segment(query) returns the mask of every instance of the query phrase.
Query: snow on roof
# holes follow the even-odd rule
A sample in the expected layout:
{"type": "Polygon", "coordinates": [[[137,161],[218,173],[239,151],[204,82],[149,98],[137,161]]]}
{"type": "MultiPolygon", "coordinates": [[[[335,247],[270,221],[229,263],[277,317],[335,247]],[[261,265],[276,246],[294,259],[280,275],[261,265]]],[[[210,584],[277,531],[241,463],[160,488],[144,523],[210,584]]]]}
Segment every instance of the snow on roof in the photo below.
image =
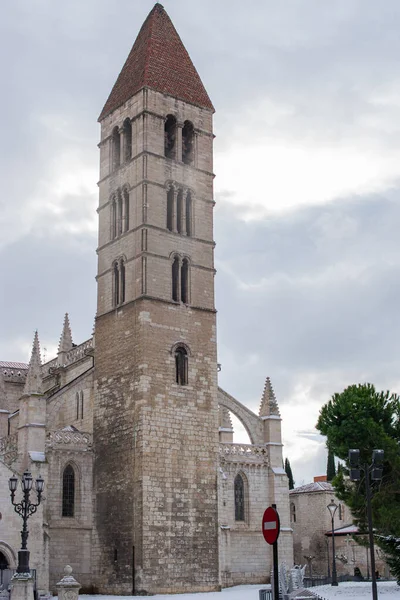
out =
{"type": "Polygon", "coordinates": [[[45,462],[45,453],[40,451],[29,451],[29,455],[32,461],[35,462],[45,462]]]}
{"type": "Polygon", "coordinates": [[[332,484],[328,482],[321,481],[319,482],[313,482],[290,490],[289,494],[291,495],[296,494],[316,492],[334,492],[332,484]]]}
{"type": "MultiPolygon", "coordinates": [[[[355,534],[359,533],[359,529],[356,525],[352,524],[348,524],[350,525],[343,526],[334,530],[335,536],[338,535],[344,535],[355,534]]],[[[332,535],[332,531],[327,531],[324,535],[330,536],[332,535]]]]}

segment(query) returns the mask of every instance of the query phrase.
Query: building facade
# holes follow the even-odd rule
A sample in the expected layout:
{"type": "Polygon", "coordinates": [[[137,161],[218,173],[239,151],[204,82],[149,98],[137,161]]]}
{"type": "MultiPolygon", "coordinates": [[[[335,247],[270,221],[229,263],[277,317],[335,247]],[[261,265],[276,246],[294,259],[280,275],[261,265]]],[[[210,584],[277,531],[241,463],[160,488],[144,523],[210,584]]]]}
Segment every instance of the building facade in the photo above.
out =
{"type": "MultiPolygon", "coordinates": [[[[294,558],[295,564],[308,564],[307,575],[324,577],[332,574],[333,551],[332,540],[332,526],[331,515],[327,507],[333,499],[337,507],[334,518],[335,552],[337,576],[354,575],[357,571],[365,578],[369,578],[371,574],[370,561],[370,550],[367,541],[367,536],[359,534],[357,526],[353,525],[353,519],[350,509],[335,496],[334,489],[331,483],[327,482],[325,477],[314,477],[314,482],[290,490],[290,518],[293,535],[294,558]]],[[[389,570],[380,549],[375,546],[375,560],[376,568],[381,576],[389,577],[389,570]]]]}
{"type": "MultiPolygon", "coordinates": [[[[188,54],[162,5],[156,4],[144,23],[99,118],[100,130],[99,226],[96,323],[93,337],[78,346],[73,344],[69,320],[66,314],[56,359],[41,365],[38,335],[35,336],[30,365],[1,362],[0,393],[0,475],[5,481],[13,471],[40,472],[47,482],[46,502],[33,519],[41,535],[31,535],[32,566],[37,566],[40,590],[53,589],[67,562],[72,565],[76,577],[87,590],[123,594],[140,594],[214,590],[228,584],[268,581],[273,559],[261,535],[261,518],[266,507],[275,502],[281,515],[280,557],[292,565],[292,548],[287,480],[282,464],[281,419],[270,381],[266,381],[258,416],[217,386],[216,312],[214,303],[213,172],[213,105],[188,54]],[[240,418],[249,434],[250,444],[234,444],[230,413],[240,418]]],[[[14,565],[17,549],[13,517],[12,527],[0,520],[0,551],[8,565],[14,565]]],[[[4,510],[11,511],[4,497],[4,510]]]]}

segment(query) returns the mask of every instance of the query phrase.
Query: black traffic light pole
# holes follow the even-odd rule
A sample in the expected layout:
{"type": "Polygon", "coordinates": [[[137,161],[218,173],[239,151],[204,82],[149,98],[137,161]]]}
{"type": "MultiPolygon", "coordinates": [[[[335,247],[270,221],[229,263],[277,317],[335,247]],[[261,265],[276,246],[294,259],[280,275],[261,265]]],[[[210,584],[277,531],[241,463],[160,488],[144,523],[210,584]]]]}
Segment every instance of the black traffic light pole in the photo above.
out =
{"type": "Polygon", "coordinates": [[[365,463],[363,467],[360,467],[360,452],[357,448],[349,450],[350,478],[353,481],[359,481],[361,477],[360,472],[362,469],[364,471],[365,479],[366,498],[369,541],[372,587],[372,596],[373,600],[378,600],[377,584],[376,579],[375,563],[374,542],[372,520],[371,493],[370,478],[374,481],[381,481],[383,474],[383,469],[384,451],[374,449],[372,455],[372,465],[365,463]]]}

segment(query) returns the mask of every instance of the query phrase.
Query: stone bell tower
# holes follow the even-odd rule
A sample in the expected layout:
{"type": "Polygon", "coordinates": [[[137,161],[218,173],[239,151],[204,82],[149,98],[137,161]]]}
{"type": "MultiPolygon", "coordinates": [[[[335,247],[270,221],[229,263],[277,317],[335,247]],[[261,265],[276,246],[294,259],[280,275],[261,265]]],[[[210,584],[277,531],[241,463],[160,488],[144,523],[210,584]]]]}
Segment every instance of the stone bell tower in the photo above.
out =
{"type": "Polygon", "coordinates": [[[217,391],[216,324],[214,289],[212,103],[181,40],[163,7],[156,3],[144,23],[98,120],[101,124],[98,271],[98,301],[95,337],[96,392],[94,409],[95,491],[97,550],[97,583],[99,592],[150,594],[218,589],[217,490],[218,422],[217,391]]]}

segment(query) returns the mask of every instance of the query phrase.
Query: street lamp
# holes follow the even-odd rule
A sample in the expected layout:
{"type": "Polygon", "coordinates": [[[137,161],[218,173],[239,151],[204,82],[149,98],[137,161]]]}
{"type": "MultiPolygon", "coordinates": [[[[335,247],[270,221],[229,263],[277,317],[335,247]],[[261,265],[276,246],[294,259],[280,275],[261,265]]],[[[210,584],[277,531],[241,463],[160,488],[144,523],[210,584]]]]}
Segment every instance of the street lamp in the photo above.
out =
{"type": "Polygon", "coordinates": [[[372,481],[381,481],[383,474],[384,450],[378,449],[374,449],[372,453],[372,461],[370,465],[366,463],[360,467],[360,449],[349,449],[350,480],[358,482],[361,478],[361,471],[364,471],[365,477],[365,486],[367,506],[367,512],[369,540],[370,559],[372,586],[372,596],[373,600],[378,600],[376,577],[374,547],[374,541],[372,523],[371,493],[370,476],[372,481]]]}
{"type": "Polygon", "coordinates": [[[17,573],[30,573],[29,560],[29,552],[27,549],[27,541],[29,533],[27,526],[28,518],[35,513],[41,501],[41,498],[44,487],[44,479],[39,475],[35,482],[35,488],[37,496],[37,504],[30,502],[30,494],[33,484],[33,479],[30,472],[25,471],[22,477],[21,484],[23,495],[21,502],[15,502],[15,494],[17,489],[18,479],[14,474],[9,480],[9,489],[11,493],[11,502],[14,507],[15,512],[21,516],[23,520],[23,527],[21,533],[21,541],[22,539],[21,549],[18,553],[18,560],[17,573]]]}
{"type": "Polygon", "coordinates": [[[327,506],[328,509],[331,515],[332,539],[332,552],[333,556],[332,561],[332,579],[331,586],[338,586],[337,578],[336,563],[335,550],[334,527],[334,517],[338,506],[332,498],[331,501],[327,506]]]}
{"type": "Polygon", "coordinates": [[[325,540],[326,544],[327,554],[327,576],[329,580],[331,576],[330,568],[330,564],[329,549],[329,541],[327,537],[325,540]]]}

